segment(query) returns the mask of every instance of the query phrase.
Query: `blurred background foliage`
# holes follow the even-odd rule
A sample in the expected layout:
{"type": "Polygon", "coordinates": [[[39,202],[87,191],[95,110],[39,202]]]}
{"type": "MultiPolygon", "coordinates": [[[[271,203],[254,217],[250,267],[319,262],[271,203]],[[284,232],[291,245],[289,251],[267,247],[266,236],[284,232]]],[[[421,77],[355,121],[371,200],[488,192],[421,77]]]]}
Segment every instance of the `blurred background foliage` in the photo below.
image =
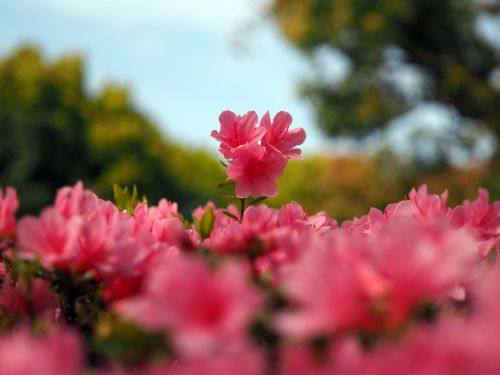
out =
{"type": "Polygon", "coordinates": [[[302,95],[313,107],[318,125],[328,137],[345,136],[358,140],[359,147],[385,139],[395,128],[396,121],[420,108],[439,108],[448,113],[449,128],[437,133],[424,124],[402,124],[406,126],[416,125],[401,141],[398,152],[394,140],[377,147],[370,158],[353,157],[307,160],[288,169],[279,201],[297,197],[307,206],[318,208],[311,200],[320,199],[324,208],[342,218],[363,213],[372,204],[379,207],[400,198],[413,186],[426,182],[434,192],[449,188],[451,204],[475,196],[478,185],[488,187],[493,199],[500,199],[500,44],[498,39],[500,3],[495,0],[272,0],[270,7],[271,16],[288,42],[302,52],[317,68],[317,76],[300,83],[302,95]],[[490,155],[478,161],[473,159],[480,143],[485,141],[490,144],[490,155]],[[458,164],[453,158],[457,152],[465,156],[458,164]],[[328,71],[333,62],[337,64],[337,74],[328,71]]]}
{"type": "Polygon", "coordinates": [[[167,142],[143,113],[134,106],[128,92],[125,88],[110,84],[95,95],[91,95],[85,87],[84,65],[80,56],[67,56],[52,62],[46,61],[39,50],[31,46],[24,46],[0,60],[0,186],[11,185],[16,187],[21,198],[21,213],[36,212],[52,201],[55,191],[60,187],[81,180],[103,198],[110,198],[112,194],[112,184],[116,182],[123,185],[136,185],[154,202],[163,197],[180,202],[186,212],[207,200],[217,198],[216,183],[224,179],[224,173],[216,159],[201,150],[187,149],[167,142]]]}
{"type": "MultiPolygon", "coordinates": [[[[478,17],[485,12],[499,12],[495,1],[434,0],[273,0],[270,7],[272,16],[289,42],[313,60],[330,52],[344,60],[345,71],[339,78],[327,79],[319,72],[316,78],[302,83],[302,93],[314,108],[318,124],[327,136],[348,136],[358,140],[360,145],[374,137],[381,137],[394,119],[424,103],[434,102],[453,109],[458,129],[451,134],[455,141],[436,139],[438,156],[419,153],[419,148],[428,140],[406,139],[409,158],[393,150],[390,144],[369,153],[354,153],[346,156],[318,155],[299,161],[291,161],[279,183],[280,194],[269,203],[277,206],[294,199],[313,212],[324,210],[341,220],[366,213],[371,206],[381,207],[403,198],[412,187],[426,182],[432,192],[450,191],[450,203],[455,204],[466,198],[475,198],[479,186],[488,187],[493,199],[500,199],[500,154],[496,146],[491,158],[457,165],[450,160],[447,149],[458,142],[463,150],[471,150],[474,139],[485,137],[497,144],[500,137],[500,51],[475,32],[478,17]],[[415,78],[402,85],[409,76],[415,78]]],[[[14,185],[21,195],[22,213],[35,212],[50,203],[57,188],[81,180],[103,198],[111,198],[112,184],[135,185],[155,204],[161,196],[178,202],[185,213],[209,199],[223,204],[227,203],[216,185],[226,177],[216,155],[171,143],[160,134],[155,125],[135,106],[128,89],[110,83],[96,93],[90,93],[85,85],[85,67],[81,56],[65,56],[56,61],[47,61],[40,50],[32,46],[23,46],[0,60],[0,186],[14,185]]]]}
{"type": "Polygon", "coordinates": [[[360,0],[272,0],[272,15],[289,42],[313,58],[317,54],[335,53],[340,55],[347,65],[345,74],[336,82],[321,78],[304,83],[303,93],[311,102],[316,112],[319,125],[329,135],[344,135],[362,137],[387,126],[390,120],[424,101],[434,101],[455,107],[462,117],[474,120],[476,126],[485,128],[497,137],[500,136],[500,94],[499,85],[500,73],[499,60],[500,46],[494,36],[477,32],[487,17],[493,17],[500,9],[500,4],[495,0],[386,0],[380,1],[360,0]],[[414,78],[409,87],[405,87],[401,82],[409,77],[414,78]]]}

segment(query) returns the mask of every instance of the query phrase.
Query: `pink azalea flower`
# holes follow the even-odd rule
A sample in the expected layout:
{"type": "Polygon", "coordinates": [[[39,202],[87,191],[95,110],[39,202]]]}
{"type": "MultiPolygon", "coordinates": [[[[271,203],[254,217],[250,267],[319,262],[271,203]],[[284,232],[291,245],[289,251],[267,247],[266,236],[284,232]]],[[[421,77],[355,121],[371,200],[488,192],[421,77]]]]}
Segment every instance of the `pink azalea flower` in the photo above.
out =
{"type": "Polygon", "coordinates": [[[297,229],[306,228],[311,229],[316,232],[321,234],[326,232],[333,228],[337,227],[337,222],[324,212],[320,212],[310,217],[297,202],[290,202],[282,207],[279,211],[278,218],[278,227],[289,227],[297,229]]]}
{"type": "Polygon", "coordinates": [[[158,204],[158,218],[162,218],[179,217],[178,206],[179,205],[175,202],[171,202],[165,199],[161,199],[158,204]]]}
{"type": "Polygon", "coordinates": [[[432,195],[428,195],[427,186],[423,185],[418,188],[418,191],[412,189],[409,194],[410,200],[414,202],[423,218],[433,218],[443,216],[446,214],[447,208],[446,204],[448,197],[448,193],[446,189],[442,194],[438,195],[436,194],[432,195]]]}
{"type": "Polygon", "coordinates": [[[248,241],[259,238],[263,238],[277,228],[277,217],[278,219],[277,211],[263,204],[260,205],[248,207],[245,211],[241,225],[241,232],[248,241]]]}
{"type": "Polygon", "coordinates": [[[75,262],[72,266],[80,272],[94,271],[96,278],[108,278],[111,276],[129,276],[134,274],[136,265],[146,251],[143,245],[138,239],[132,236],[132,218],[126,213],[120,212],[115,208],[111,213],[104,209],[96,209],[93,213],[87,217],[82,226],[78,239],[78,253],[75,262]]]}
{"type": "Polygon", "coordinates": [[[278,191],[275,180],[280,177],[287,162],[287,158],[280,154],[272,151],[266,150],[266,148],[256,143],[249,143],[235,149],[233,153],[234,158],[229,165],[227,170],[228,178],[236,181],[236,196],[239,198],[258,197],[262,196],[271,197],[276,195],[278,191]]]}
{"type": "Polygon", "coordinates": [[[391,304],[387,312],[387,320],[393,324],[397,324],[405,319],[418,302],[425,300],[443,301],[456,286],[463,282],[467,282],[474,274],[475,267],[477,267],[477,252],[474,239],[469,233],[456,231],[441,223],[430,225],[407,222],[394,222],[369,240],[372,264],[391,284],[390,298],[391,304]]]}
{"type": "Polygon", "coordinates": [[[82,218],[78,216],[67,218],[62,215],[54,208],[49,208],[44,210],[39,218],[28,216],[21,219],[18,226],[18,236],[19,256],[24,259],[32,259],[39,258],[42,264],[46,267],[50,269],[55,266],[67,268],[78,255],[78,238],[82,225],[82,218]]]}
{"type": "Polygon", "coordinates": [[[309,250],[295,263],[283,271],[283,286],[290,294],[290,300],[299,308],[282,315],[278,320],[278,325],[283,332],[293,337],[303,338],[321,334],[330,334],[340,330],[361,328],[376,330],[398,326],[407,319],[413,308],[420,302],[430,300],[443,302],[454,287],[468,280],[474,272],[477,257],[473,239],[465,232],[458,232],[445,225],[428,226],[415,221],[397,221],[368,237],[358,233],[349,236],[335,231],[330,236],[316,237],[316,242],[308,246],[309,250]]]}
{"type": "Polygon", "coordinates": [[[248,346],[240,346],[235,348],[225,348],[224,351],[215,355],[181,359],[174,362],[168,365],[164,365],[158,368],[145,371],[142,375],[197,375],[201,374],[208,375],[265,375],[265,364],[262,355],[252,348],[248,346]]]}
{"type": "Polygon", "coordinates": [[[289,158],[304,159],[301,155],[301,150],[296,147],[300,145],[306,140],[306,134],[303,128],[288,130],[292,122],[292,116],[287,112],[282,111],[277,113],[271,123],[269,112],[268,112],[261,118],[260,127],[266,128],[266,132],[262,140],[262,144],[267,147],[271,147],[289,158]]]}
{"type": "Polygon", "coordinates": [[[258,120],[256,113],[252,111],[242,116],[239,116],[230,111],[223,111],[220,116],[219,119],[221,126],[220,132],[214,131],[210,132],[212,137],[221,142],[219,150],[227,160],[234,158],[234,154],[233,150],[239,146],[249,143],[256,143],[261,140],[265,133],[265,128],[256,127],[258,120]]]}
{"type": "Polygon", "coordinates": [[[80,340],[73,332],[64,330],[56,330],[49,332],[46,336],[34,337],[25,328],[17,331],[11,332],[0,337],[0,370],[1,374],[18,375],[76,375],[82,373],[83,363],[83,354],[80,340]]]}
{"type": "Polygon", "coordinates": [[[54,207],[59,213],[68,218],[77,215],[83,215],[91,213],[99,204],[99,198],[94,193],[89,190],[85,190],[82,182],[78,181],[74,187],[64,187],[58,190],[55,200],[54,207]]]}
{"type": "Polygon", "coordinates": [[[158,207],[154,206],[149,207],[143,203],[137,205],[134,211],[133,222],[132,226],[134,236],[137,236],[142,230],[151,234],[153,240],[172,246],[178,247],[180,249],[191,249],[198,245],[200,241],[199,237],[195,231],[186,231],[183,224],[179,218],[178,208],[176,203],[172,203],[162,198],[158,207]]]}
{"type": "Polygon", "coordinates": [[[209,237],[204,242],[205,245],[219,254],[225,254],[238,253],[246,250],[248,243],[241,230],[241,224],[235,221],[224,226],[218,226],[213,229],[209,237]]]}
{"type": "Polygon", "coordinates": [[[23,291],[26,287],[26,282],[21,277],[14,286],[8,276],[3,279],[3,294],[0,298],[0,303],[3,307],[3,311],[8,314],[14,314],[29,317],[30,312],[36,314],[42,314],[46,312],[50,315],[54,316],[54,313],[59,301],[58,295],[50,289],[50,285],[47,281],[39,279],[32,279],[30,287],[31,299],[31,306],[28,305],[25,294],[23,291]]]}
{"type": "Polygon", "coordinates": [[[16,229],[16,224],[15,213],[19,206],[16,190],[10,187],[7,187],[4,194],[4,190],[0,187],[0,237],[11,237],[15,235],[16,229]]]}
{"type": "Polygon", "coordinates": [[[480,253],[483,257],[487,255],[491,248],[495,246],[500,249],[500,202],[495,202],[489,205],[489,194],[487,190],[483,189],[479,189],[479,196],[475,201],[471,202],[465,200],[463,205],[450,209],[448,215],[453,225],[458,228],[469,228],[481,242],[480,247],[480,253]]]}
{"type": "Polygon", "coordinates": [[[298,262],[290,266],[289,270],[284,271],[283,286],[289,294],[292,305],[297,308],[278,316],[277,325],[280,331],[293,338],[302,339],[331,334],[339,330],[356,328],[368,328],[376,326],[376,320],[370,307],[383,300],[390,291],[390,286],[384,276],[368,263],[359,258],[358,254],[345,247],[346,243],[336,238],[334,242],[322,240],[315,243],[315,247],[302,256],[298,262]]]}
{"type": "Polygon", "coordinates": [[[184,353],[206,353],[230,342],[238,342],[244,339],[249,321],[261,304],[260,297],[248,283],[248,273],[241,265],[227,262],[213,272],[201,261],[185,257],[179,257],[165,267],[159,268],[149,274],[142,293],[136,297],[120,301],[115,305],[115,309],[126,317],[134,320],[147,329],[168,331],[172,334],[176,347],[184,353]]]}
{"type": "Polygon", "coordinates": [[[152,229],[152,233],[154,238],[159,241],[167,244],[170,246],[174,246],[180,249],[193,249],[199,240],[199,236],[198,238],[193,237],[195,232],[191,232],[191,237],[184,228],[184,224],[177,218],[170,218],[168,219],[159,219],[154,222],[152,229]]]}

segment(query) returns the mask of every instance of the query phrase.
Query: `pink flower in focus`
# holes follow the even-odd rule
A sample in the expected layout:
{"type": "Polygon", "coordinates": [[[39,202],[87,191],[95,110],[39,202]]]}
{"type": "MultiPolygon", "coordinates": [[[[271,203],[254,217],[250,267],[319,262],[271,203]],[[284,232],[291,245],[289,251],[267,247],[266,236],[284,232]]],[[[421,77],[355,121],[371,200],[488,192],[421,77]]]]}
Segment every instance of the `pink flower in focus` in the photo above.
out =
{"type": "Polygon", "coordinates": [[[262,196],[271,197],[276,195],[278,191],[275,180],[280,177],[287,162],[287,158],[278,153],[267,150],[265,147],[255,143],[249,143],[249,144],[241,146],[234,150],[234,158],[229,165],[227,169],[228,178],[236,181],[236,196],[239,198],[258,197],[262,196]]]}
{"type": "Polygon", "coordinates": [[[268,112],[261,118],[260,127],[266,128],[266,132],[262,140],[264,146],[273,148],[288,158],[293,158],[302,159],[301,150],[296,147],[302,144],[306,138],[306,134],[303,128],[288,130],[292,122],[292,116],[287,112],[282,111],[277,113],[271,123],[269,112],[268,112]]]}
{"type": "Polygon", "coordinates": [[[0,336],[0,373],[12,375],[76,375],[81,373],[83,362],[83,354],[79,338],[72,331],[65,331],[57,330],[49,332],[46,336],[34,337],[31,333],[24,329],[0,336]]]}
{"type": "Polygon", "coordinates": [[[0,237],[11,237],[15,235],[16,230],[16,226],[15,213],[19,206],[16,190],[8,186],[5,191],[5,196],[3,190],[4,189],[0,188],[0,237]]]}
{"type": "Polygon", "coordinates": [[[219,150],[224,156],[227,159],[232,159],[234,156],[233,150],[239,146],[249,143],[256,143],[261,140],[265,133],[265,129],[260,127],[256,127],[258,120],[256,113],[251,111],[242,116],[239,116],[230,111],[223,111],[219,117],[219,119],[221,126],[220,132],[214,131],[210,132],[212,137],[221,142],[219,150]]]}

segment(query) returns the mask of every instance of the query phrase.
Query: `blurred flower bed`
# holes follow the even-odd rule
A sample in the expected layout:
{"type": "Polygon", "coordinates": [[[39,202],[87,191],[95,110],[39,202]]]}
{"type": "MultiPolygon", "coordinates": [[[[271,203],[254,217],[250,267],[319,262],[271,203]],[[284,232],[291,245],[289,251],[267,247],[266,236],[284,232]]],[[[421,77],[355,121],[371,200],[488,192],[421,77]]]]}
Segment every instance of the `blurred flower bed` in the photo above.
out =
{"type": "Polygon", "coordinates": [[[285,112],[259,119],[253,111],[241,116],[225,110],[220,117],[221,129],[211,133],[220,143],[228,178],[219,185],[234,201],[225,208],[210,202],[193,210],[190,218],[180,213],[178,205],[163,198],[154,206],[134,190],[114,186],[115,202],[100,199],[91,191],[85,189],[82,183],[59,189],[53,203],[37,216],[14,217],[20,203],[13,187],[0,190],[0,235],[2,283],[0,353],[2,371],[7,374],[383,374],[493,374],[500,373],[499,315],[500,273],[495,261],[500,247],[500,202],[489,202],[488,191],[481,189],[476,200],[449,207],[446,191],[440,195],[429,194],[426,185],[410,191],[408,198],[340,224],[325,212],[311,213],[296,202],[288,202],[280,208],[271,208],[262,202],[278,193],[277,181],[290,159],[301,159],[300,145],[306,137],[302,129],[290,129],[292,118],[285,112]]]}

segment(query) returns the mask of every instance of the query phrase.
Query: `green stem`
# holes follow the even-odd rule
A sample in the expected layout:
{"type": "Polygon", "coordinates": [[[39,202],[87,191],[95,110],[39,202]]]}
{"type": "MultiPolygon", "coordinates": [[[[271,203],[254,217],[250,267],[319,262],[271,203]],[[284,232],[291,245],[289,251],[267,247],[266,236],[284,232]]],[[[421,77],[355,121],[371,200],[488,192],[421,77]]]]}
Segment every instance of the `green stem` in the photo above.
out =
{"type": "Polygon", "coordinates": [[[241,198],[240,201],[241,205],[240,203],[240,222],[242,222],[245,208],[245,198],[241,198]]]}

